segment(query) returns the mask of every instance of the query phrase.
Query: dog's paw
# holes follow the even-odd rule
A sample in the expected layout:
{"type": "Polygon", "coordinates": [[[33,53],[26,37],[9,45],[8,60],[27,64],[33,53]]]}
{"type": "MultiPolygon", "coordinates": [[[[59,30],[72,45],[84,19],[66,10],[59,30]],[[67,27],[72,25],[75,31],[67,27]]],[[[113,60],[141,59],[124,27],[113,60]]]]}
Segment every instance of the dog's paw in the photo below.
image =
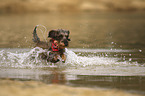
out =
{"type": "Polygon", "coordinates": [[[65,60],[62,60],[62,63],[65,63],[65,60]]]}

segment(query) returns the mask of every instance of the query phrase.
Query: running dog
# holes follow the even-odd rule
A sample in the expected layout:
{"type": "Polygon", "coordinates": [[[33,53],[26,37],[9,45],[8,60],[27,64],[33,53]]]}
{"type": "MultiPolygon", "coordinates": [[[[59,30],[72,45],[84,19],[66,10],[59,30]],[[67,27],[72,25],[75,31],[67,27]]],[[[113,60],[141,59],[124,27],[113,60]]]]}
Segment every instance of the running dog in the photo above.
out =
{"type": "Polygon", "coordinates": [[[48,33],[48,38],[50,38],[49,42],[40,41],[40,39],[37,34],[36,32],[37,26],[34,28],[33,35],[33,40],[36,44],[37,47],[40,47],[44,49],[48,49],[48,53],[42,53],[40,57],[43,59],[45,59],[49,62],[55,63],[59,61],[59,56],[62,58],[62,62],[65,62],[66,58],[65,54],[64,54],[66,46],[67,47],[68,47],[70,39],[69,36],[70,33],[69,30],[60,29],[54,30],[50,30],[48,33]]]}

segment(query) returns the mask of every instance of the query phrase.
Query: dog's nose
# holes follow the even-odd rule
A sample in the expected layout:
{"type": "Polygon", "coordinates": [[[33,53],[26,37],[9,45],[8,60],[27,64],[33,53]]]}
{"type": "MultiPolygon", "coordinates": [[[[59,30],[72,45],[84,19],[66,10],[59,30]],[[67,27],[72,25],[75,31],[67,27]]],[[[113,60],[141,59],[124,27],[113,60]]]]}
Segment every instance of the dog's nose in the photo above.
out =
{"type": "Polygon", "coordinates": [[[65,46],[68,46],[68,42],[69,41],[65,40],[63,41],[65,46]]]}

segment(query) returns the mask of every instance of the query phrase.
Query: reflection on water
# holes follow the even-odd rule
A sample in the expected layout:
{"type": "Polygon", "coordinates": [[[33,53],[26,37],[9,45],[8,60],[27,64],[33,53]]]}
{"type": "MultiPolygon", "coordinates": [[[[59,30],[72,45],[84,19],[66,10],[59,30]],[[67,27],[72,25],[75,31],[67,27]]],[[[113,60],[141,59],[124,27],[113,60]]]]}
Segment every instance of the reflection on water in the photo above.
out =
{"type": "Polygon", "coordinates": [[[111,76],[103,75],[105,76],[97,75],[75,75],[69,74],[63,71],[59,71],[61,70],[57,68],[50,68],[47,70],[43,70],[31,69],[31,71],[27,69],[7,69],[1,70],[1,72],[5,70],[4,75],[0,74],[1,78],[6,78],[8,77],[15,80],[27,81],[32,80],[41,81],[47,84],[60,84],[72,86],[81,87],[86,87],[97,88],[99,87],[104,88],[125,90],[125,91],[142,94],[145,94],[144,92],[145,88],[144,84],[145,82],[145,76],[111,76]],[[13,71],[15,73],[9,73],[13,71]],[[29,72],[26,72],[27,71],[29,72]]]}
{"type": "Polygon", "coordinates": [[[113,88],[114,88],[126,90],[132,91],[134,90],[138,91],[142,91],[142,93],[145,89],[142,84],[144,84],[145,82],[145,77],[139,76],[135,77],[137,76],[97,76],[91,75],[93,76],[89,75],[78,75],[76,80],[70,80],[69,82],[72,84],[76,86],[80,85],[81,86],[96,87],[97,84],[97,87],[113,88]]]}

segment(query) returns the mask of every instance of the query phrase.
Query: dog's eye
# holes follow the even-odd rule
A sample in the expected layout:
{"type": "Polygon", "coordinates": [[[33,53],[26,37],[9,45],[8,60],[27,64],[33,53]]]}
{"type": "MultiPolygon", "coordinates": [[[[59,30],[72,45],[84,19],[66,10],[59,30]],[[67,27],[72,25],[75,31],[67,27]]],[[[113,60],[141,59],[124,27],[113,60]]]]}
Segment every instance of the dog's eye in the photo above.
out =
{"type": "Polygon", "coordinates": [[[65,35],[66,38],[68,38],[68,35],[65,35]]]}
{"type": "Polygon", "coordinates": [[[62,39],[64,37],[61,35],[57,38],[62,39]]]}
{"type": "Polygon", "coordinates": [[[66,35],[66,38],[69,42],[70,40],[70,39],[68,35],[66,35]]]}

